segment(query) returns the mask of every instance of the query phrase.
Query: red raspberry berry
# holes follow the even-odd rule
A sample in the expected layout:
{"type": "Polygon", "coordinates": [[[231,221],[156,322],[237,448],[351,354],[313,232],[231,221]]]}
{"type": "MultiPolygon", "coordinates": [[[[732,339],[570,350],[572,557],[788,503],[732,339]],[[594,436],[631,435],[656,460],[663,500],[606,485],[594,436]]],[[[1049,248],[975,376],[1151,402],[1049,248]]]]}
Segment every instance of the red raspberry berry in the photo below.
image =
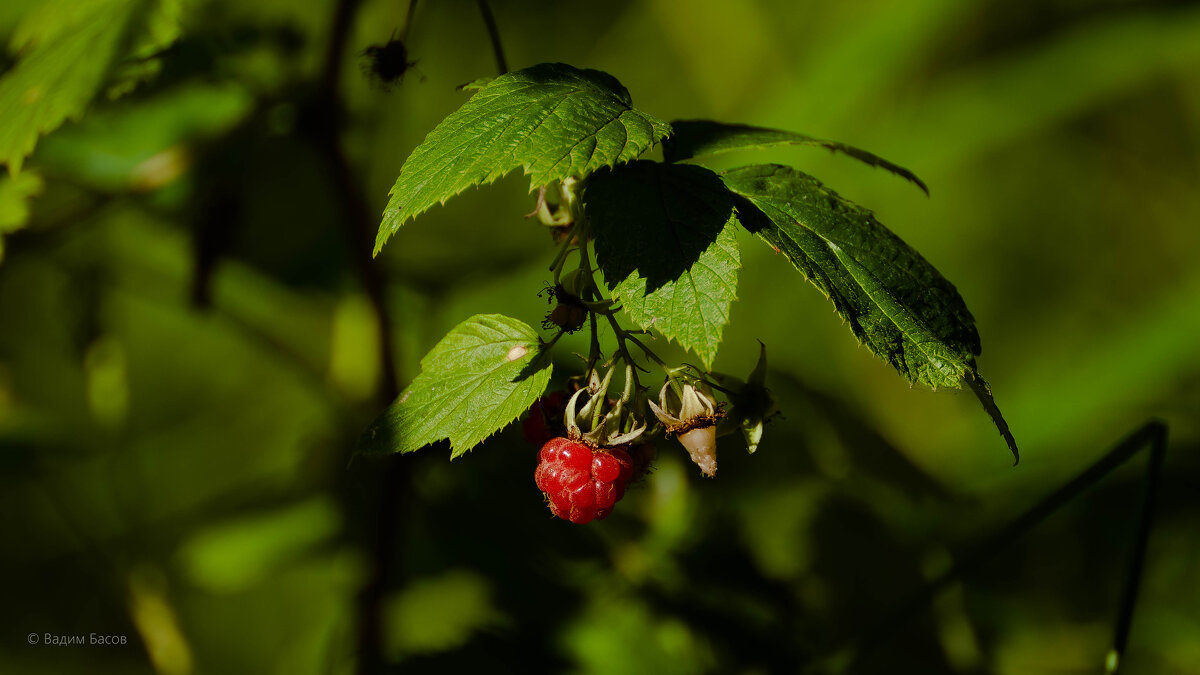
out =
{"type": "Polygon", "coordinates": [[[545,443],[539,453],[539,463],[535,473],[535,482],[548,499],[551,511],[557,517],[579,524],[606,518],[624,494],[626,486],[633,474],[633,460],[623,447],[595,450],[582,443],[559,437],[545,443]]]}

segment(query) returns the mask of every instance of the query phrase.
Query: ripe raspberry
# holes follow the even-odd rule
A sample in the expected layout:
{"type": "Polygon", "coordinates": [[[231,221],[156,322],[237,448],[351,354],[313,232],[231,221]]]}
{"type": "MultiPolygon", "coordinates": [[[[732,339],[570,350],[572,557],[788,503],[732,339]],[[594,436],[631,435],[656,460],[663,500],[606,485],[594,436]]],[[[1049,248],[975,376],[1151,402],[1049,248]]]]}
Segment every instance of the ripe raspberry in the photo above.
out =
{"type": "Polygon", "coordinates": [[[565,435],[564,414],[569,397],[567,392],[561,391],[556,391],[542,397],[531,406],[528,416],[522,423],[522,429],[524,437],[530,444],[540,447],[555,437],[565,435]]]}
{"type": "Polygon", "coordinates": [[[539,463],[535,473],[535,482],[548,499],[551,511],[556,516],[577,524],[587,523],[594,519],[604,519],[610,514],[616,502],[624,496],[626,486],[633,474],[633,461],[624,447],[595,450],[584,444],[560,437],[552,439],[543,446],[539,453],[539,463]]]}

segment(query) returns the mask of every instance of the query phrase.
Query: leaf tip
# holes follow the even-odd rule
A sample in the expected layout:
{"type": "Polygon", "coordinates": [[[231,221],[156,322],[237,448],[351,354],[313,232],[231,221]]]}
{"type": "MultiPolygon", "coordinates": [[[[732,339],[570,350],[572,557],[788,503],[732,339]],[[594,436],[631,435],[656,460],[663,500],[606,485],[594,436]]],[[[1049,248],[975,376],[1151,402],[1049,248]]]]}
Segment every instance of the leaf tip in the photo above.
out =
{"type": "Polygon", "coordinates": [[[901,176],[908,180],[922,190],[927,198],[931,196],[929,188],[925,182],[912,172],[905,169],[901,176]]]}
{"type": "Polygon", "coordinates": [[[974,371],[969,371],[962,376],[962,380],[977,397],[993,421],[1008,447],[1014,458],[1013,466],[1018,466],[1020,457],[1018,447],[1007,423],[996,404],[990,388],[986,381],[974,371]]]}
{"type": "Polygon", "coordinates": [[[382,225],[378,233],[372,250],[371,258],[376,258],[381,251],[384,245],[390,236],[390,232],[387,229],[386,225],[382,225]]]}

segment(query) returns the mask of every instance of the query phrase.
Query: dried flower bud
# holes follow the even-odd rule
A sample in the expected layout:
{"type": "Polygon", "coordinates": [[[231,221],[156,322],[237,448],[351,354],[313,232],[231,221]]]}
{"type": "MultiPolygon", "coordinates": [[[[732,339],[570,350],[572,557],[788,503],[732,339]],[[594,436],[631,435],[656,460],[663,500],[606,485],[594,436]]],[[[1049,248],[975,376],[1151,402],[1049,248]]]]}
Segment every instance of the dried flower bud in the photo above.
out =
{"type": "Polygon", "coordinates": [[[683,383],[681,391],[675,392],[669,380],[660,391],[660,403],[649,402],[650,407],[669,435],[673,435],[688,452],[691,459],[707,477],[714,477],[717,468],[716,451],[716,424],[724,415],[722,408],[714,399],[710,391],[703,384],[683,383]]]}

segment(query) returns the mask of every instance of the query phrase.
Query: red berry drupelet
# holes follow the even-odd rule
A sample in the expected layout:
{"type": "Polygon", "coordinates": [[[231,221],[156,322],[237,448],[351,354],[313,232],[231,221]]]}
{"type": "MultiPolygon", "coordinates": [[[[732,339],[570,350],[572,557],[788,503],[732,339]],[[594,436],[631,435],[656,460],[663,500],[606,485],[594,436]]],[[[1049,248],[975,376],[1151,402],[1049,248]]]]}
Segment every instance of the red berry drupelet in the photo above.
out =
{"type": "Polygon", "coordinates": [[[616,502],[624,496],[626,486],[633,474],[633,461],[625,448],[618,447],[595,450],[586,444],[559,437],[549,440],[539,452],[539,463],[535,473],[535,482],[548,499],[551,511],[557,517],[579,524],[606,518],[611,512],[616,502]]]}

